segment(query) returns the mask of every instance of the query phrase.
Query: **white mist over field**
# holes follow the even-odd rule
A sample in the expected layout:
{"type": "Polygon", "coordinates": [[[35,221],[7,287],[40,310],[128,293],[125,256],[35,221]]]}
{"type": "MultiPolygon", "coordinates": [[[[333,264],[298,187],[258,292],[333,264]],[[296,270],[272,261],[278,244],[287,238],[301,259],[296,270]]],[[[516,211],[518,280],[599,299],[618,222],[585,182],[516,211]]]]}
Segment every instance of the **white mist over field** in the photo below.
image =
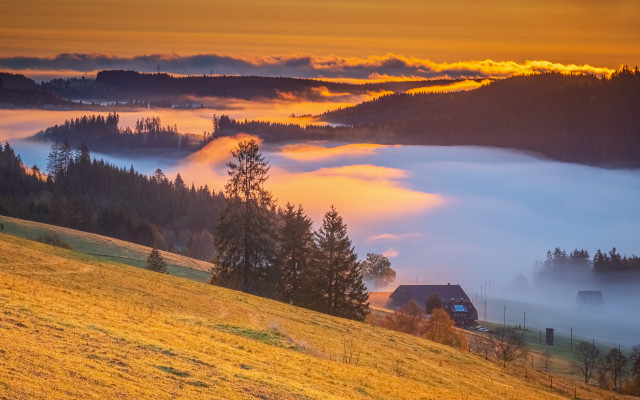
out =
{"type": "MultiPolygon", "coordinates": [[[[640,171],[614,170],[551,161],[512,151],[474,147],[384,146],[364,144],[318,143],[262,145],[263,154],[272,166],[268,186],[280,203],[302,204],[317,226],[332,203],[344,218],[357,252],[363,259],[368,252],[386,253],[398,275],[396,284],[426,283],[437,284],[461,284],[469,296],[480,295],[480,285],[490,281],[489,295],[495,297],[509,296],[521,302],[534,303],[570,312],[575,303],[576,290],[592,288],[562,287],[536,293],[513,289],[514,278],[522,274],[530,283],[534,261],[544,259],[547,250],[558,246],[568,251],[585,248],[592,255],[598,248],[607,251],[615,246],[622,255],[640,254],[640,171]]],[[[226,176],[226,163],[238,138],[221,138],[186,159],[94,155],[128,168],[132,164],[137,169],[148,174],[161,167],[172,180],[179,171],[186,182],[222,191],[226,176]]],[[[24,115],[38,116],[28,120],[12,111],[0,111],[0,140],[8,140],[28,165],[38,164],[44,170],[48,146],[16,140],[79,113],[61,112],[40,116],[39,112],[27,111],[24,115]]],[[[209,129],[209,120],[200,114],[181,112],[162,122],[190,126],[192,131],[209,129]]],[[[619,322],[626,327],[623,338],[639,337],[640,321],[626,312],[619,322]]],[[[509,319],[517,323],[523,310],[511,304],[509,319]]],[[[488,317],[502,321],[502,309],[490,311],[488,317]]],[[[545,325],[544,310],[535,318],[532,310],[531,319],[545,325]]],[[[135,120],[139,115],[121,115],[121,120],[135,120]]],[[[591,320],[587,314],[582,325],[588,327],[591,320]]],[[[564,319],[563,313],[551,320],[564,319]]]]}

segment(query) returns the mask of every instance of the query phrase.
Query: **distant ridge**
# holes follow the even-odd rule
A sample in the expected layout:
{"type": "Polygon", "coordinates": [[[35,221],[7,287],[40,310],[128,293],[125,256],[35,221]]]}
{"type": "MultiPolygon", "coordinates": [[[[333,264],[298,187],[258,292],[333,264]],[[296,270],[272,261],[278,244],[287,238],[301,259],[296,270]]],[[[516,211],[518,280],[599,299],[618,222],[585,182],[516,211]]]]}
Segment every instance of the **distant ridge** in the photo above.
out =
{"type": "Polygon", "coordinates": [[[557,160],[609,167],[626,168],[640,168],[640,71],[623,69],[609,79],[601,79],[591,76],[568,76],[555,73],[507,78],[471,91],[443,94],[398,94],[386,96],[351,107],[325,113],[318,118],[324,121],[353,126],[388,143],[434,145],[473,145],[516,149],[540,154],[557,160]]]}

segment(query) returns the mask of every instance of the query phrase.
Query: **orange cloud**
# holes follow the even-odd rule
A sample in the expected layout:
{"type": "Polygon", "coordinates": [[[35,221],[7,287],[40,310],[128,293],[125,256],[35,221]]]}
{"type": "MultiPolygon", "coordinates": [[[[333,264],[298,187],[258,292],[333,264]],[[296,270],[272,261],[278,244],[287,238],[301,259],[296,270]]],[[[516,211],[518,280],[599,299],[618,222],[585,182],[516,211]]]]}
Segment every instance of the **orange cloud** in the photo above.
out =
{"type": "Polygon", "coordinates": [[[332,147],[328,147],[316,145],[302,144],[296,144],[286,145],[281,148],[280,152],[284,157],[298,161],[314,161],[344,157],[353,157],[366,156],[376,154],[379,149],[389,147],[388,145],[384,145],[364,143],[358,143],[332,147]]]}
{"type": "Polygon", "coordinates": [[[382,253],[382,255],[388,258],[397,258],[399,254],[400,253],[396,250],[392,248],[391,248],[382,253]]]}
{"type": "MultiPolygon", "coordinates": [[[[456,76],[467,77],[474,77],[480,75],[488,77],[499,77],[546,72],[558,72],[567,74],[576,73],[584,73],[605,76],[612,74],[614,69],[603,67],[597,67],[585,64],[581,65],[556,63],[544,60],[528,60],[522,63],[514,61],[473,60],[450,63],[446,62],[437,63],[430,60],[413,57],[409,57],[389,53],[383,56],[352,57],[296,55],[274,58],[262,58],[265,64],[272,64],[283,60],[301,58],[307,60],[310,66],[320,73],[324,71],[342,71],[346,72],[357,69],[370,69],[381,68],[386,70],[415,71],[414,77],[424,74],[436,75],[442,77],[456,76]]],[[[384,79],[387,75],[374,70],[368,77],[373,80],[384,79]]]]}
{"type": "Polygon", "coordinates": [[[471,90],[479,88],[479,87],[490,83],[493,81],[486,79],[479,82],[472,80],[468,80],[460,81],[453,83],[449,85],[437,85],[418,88],[411,89],[405,92],[409,94],[413,94],[440,93],[446,93],[471,90]]]}
{"type": "MultiPolygon", "coordinates": [[[[438,78],[496,78],[544,72],[558,72],[566,74],[584,73],[606,77],[615,71],[611,68],[594,66],[587,64],[566,64],[542,60],[530,60],[522,62],[510,60],[495,61],[491,59],[450,62],[436,62],[426,59],[389,53],[385,55],[361,57],[320,56],[309,54],[292,54],[280,56],[226,56],[214,54],[201,54],[184,56],[160,54],[128,57],[99,54],[60,54],[55,57],[0,57],[0,67],[18,72],[36,73],[45,76],[58,69],[65,76],[82,74],[86,71],[92,74],[98,69],[133,69],[146,72],[155,72],[157,67],[161,66],[163,72],[176,76],[210,74],[276,76],[290,76],[356,83],[419,80],[438,78]]],[[[314,94],[318,97],[341,98],[345,93],[333,93],[321,88],[314,94]]]]}
{"type": "Polygon", "coordinates": [[[397,234],[385,233],[377,235],[372,236],[367,239],[367,241],[384,240],[398,241],[410,238],[418,238],[424,236],[420,233],[415,233],[397,234]]]}

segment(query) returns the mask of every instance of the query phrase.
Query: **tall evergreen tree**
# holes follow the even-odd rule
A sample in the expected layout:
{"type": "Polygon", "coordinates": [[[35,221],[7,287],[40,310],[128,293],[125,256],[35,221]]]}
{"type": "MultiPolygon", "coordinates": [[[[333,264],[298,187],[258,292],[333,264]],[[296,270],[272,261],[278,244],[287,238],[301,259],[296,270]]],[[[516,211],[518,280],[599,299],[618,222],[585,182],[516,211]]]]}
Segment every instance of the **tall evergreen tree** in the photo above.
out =
{"type": "Polygon", "coordinates": [[[227,163],[229,179],[225,187],[225,193],[228,200],[227,205],[221,216],[221,220],[215,235],[215,243],[217,252],[215,260],[219,271],[217,284],[255,294],[267,294],[267,282],[274,264],[276,236],[275,212],[271,193],[264,188],[264,184],[268,178],[269,167],[259,151],[257,143],[253,140],[241,141],[236,149],[232,151],[233,161],[227,163]]]}
{"type": "Polygon", "coordinates": [[[277,280],[275,297],[285,302],[300,305],[304,304],[307,294],[305,278],[308,276],[314,249],[312,223],[300,205],[296,210],[293,205],[287,202],[278,231],[278,246],[276,260],[276,270],[277,280]]]}
{"type": "Polygon", "coordinates": [[[60,143],[53,143],[47,158],[47,172],[55,177],[58,177],[66,171],[69,165],[73,160],[72,148],[67,139],[65,138],[64,142],[60,143]]]}
{"type": "Polygon", "coordinates": [[[60,147],[61,147],[59,143],[53,143],[50,149],[49,153],[47,157],[47,162],[46,171],[50,176],[54,176],[58,174],[61,168],[60,157],[60,147]]]}
{"type": "Polygon", "coordinates": [[[313,302],[309,307],[319,311],[338,316],[358,320],[363,320],[368,312],[368,293],[363,282],[361,267],[357,260],[357,255],[347,234],[347,228],[334,206],[325,214],[321,228],[314,234],[317,248],[314,259],[314,271],[313,284],[310,289],[314,292],[313,302]]]}

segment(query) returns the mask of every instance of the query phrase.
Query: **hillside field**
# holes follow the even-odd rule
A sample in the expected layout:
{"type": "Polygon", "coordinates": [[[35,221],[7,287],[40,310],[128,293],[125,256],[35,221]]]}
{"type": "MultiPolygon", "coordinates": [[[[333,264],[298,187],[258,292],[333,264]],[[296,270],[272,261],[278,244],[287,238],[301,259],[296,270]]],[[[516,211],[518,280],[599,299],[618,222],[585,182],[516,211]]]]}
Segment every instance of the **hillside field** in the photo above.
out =
{"type": "MultiPolygon", "coordinates": [[[[46,233],[59,235],[62,240],[70,245],[73,250],[89,255],[101,260],[115,261],[136,267],[146,268],[146,259],[151,251],[149,247],[109,237],[87,232],[21,219],[4,216],[0,216],[0,222],[4,225],[5,233],[33,240],[37,240],[46,233]]],[[[174,253],[160,251],[167,264],[168,274],[183,277],[203,282],[209,281],[213,264],[174,253]]]]}
{"type": "Polygon", "coordinates": [[[554,377],[551,389],[546,375],[529,371],[526,379],[522,370],[512,366],[505,369],[476,355],[411,336],[290,306],[285,304],[177,277],[157,273],[0,233],[0,399],[175,399],[335,399],[539,399],[572,398],[576,388],[579,399],[623,398],[570,379],[554,377]]]}

